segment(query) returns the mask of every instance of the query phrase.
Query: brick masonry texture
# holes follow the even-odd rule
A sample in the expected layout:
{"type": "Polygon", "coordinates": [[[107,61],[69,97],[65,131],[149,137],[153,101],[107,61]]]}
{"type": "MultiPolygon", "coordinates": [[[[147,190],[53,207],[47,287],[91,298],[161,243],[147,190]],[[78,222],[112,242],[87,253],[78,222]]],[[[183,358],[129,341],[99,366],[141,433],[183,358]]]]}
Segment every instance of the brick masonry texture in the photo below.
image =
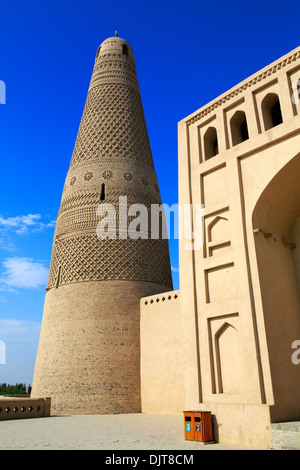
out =
{"type": "Polygon", "coordinates": [[[120,196],[127,196],[128,206],[138,202],[150,209],[151,204],[162,204],[135,70],[134,56],[130,47],[122,38],[115,37],[104,41],[98,50],[86,102],[62,196],[56,224],[40,338],[31,397],[52,396],[52,414],[132,413],[140,411],[140,357],[139,304],[142,297],[172,290],[172,281],[168,245],[168,241],[163,239],[112,239],[100,240],[95,233],[100,219],[97,215],[97,209],[101,203],[114,204],[118,218],[118,201],[120,196]]]}

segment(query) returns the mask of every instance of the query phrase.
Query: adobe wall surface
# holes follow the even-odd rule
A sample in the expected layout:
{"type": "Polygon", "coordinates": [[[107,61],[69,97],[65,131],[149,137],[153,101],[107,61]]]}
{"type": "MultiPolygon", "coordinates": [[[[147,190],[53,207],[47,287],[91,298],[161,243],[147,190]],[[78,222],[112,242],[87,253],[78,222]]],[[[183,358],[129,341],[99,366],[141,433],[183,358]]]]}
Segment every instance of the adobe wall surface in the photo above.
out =
{"type": "Polygon", "coordinates": [[[183,409],[183,391],[184,389],[182,369],[182,352],[181,345],[184,340],[182,333],[180,309],[180,291],[171,291],[159,295],[146,297],[142,298],[140,303],[141,313],[141,384],[142,412],[147,413],[182,413],[183,409]]]}
{"type": "Polygon", "coordinates": [[[139,332],[140,314],[139,310],[140,298],[150,293],[162,291],[163,286],[153,283],[121,281],[74,283],[49,290],[46,295],[41,333],[31,396],[38,397],[44,394],[52,397],[51,414],[93,414],[140,412],[141,407],[140,388],[140,336],[139,332]]]}
{"type": "Polygon", "coordinates": [[[0,396],[0,421],[4,420],[21,419],[31,418],[46,417],[50,417],[51,403],[51,398],[35,398],[25,397],[20,396],[18,397],[0,396]]]}
{"type": "MultiPolygon", "coordinates": [[[[291,360],[291,341],[300,338],[300,313],[298,248],[293,250],[291,241],[299,240],[297,217],[300,211],[299,196],[300,103],[293,102],[294,82],[300,79],[300,47],[233,88],[179,123],[179,204],[202,204],[204,208],[204,243],[200,250],[190,251],[185,249],[186,240],[180,240],[180,285],[183,334],[186,340],[183,345],[183,361],[185,392],[185,408],[196,409],[205,407],[216,411],[216,422],[221,422],[220,437],[224,442],[236,442],[237,436],[228,431],[231,425],[244,428],[255,407],[261,406],[256,426],[265,430],[265,444],[270,440],[270,421],[300,419],[299,387],[300,370],[291,360]],[[283,122],[270,128],[267,105],[275,94],[279,99],[283,122]],[[243,136],[242,121],[246,117],[248,137],[243,136]],[[217,147],[212,146],[211,136],[217,136],[217,147]]],[[[245,432],[244,442],[252,437],[245,432]]]]}

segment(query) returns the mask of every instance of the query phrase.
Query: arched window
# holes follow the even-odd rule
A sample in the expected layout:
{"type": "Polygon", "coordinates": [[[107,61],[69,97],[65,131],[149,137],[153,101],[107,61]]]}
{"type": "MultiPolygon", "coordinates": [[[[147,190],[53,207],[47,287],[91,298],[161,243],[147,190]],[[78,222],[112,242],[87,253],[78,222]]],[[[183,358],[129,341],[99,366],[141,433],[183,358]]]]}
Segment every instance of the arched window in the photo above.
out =
{"type": "Polygon", "coordinates": [[[248,129],[246,117],[245,113],[242,111],[236,111],[236,112],[231,119],[230,123],[232,139],[233,146],[234,146],[244,141],[249,139],[248,129]]]}
{"type": "Polygon", "coordinates": [[[204,146],[205,160],[207,160],[215,156],[219,153],[218,148],[217,130],[213,127],[209,127],[205,133],[204,136],[204,146]]]}
{"type": "Polygon", "coordinates": [[[282,123],[283,122],[279,98],[278,98],[277,94],[273,93],[268,93],[262,102],[262,112],[265,130],[268,130],[282,123]]]}
{"type": "Polygon", "coordinates": [[[122,51],[123,55],[129,56],[128,55],[128,46],[125,44],[123,44],[122,47],[122,51]]]}

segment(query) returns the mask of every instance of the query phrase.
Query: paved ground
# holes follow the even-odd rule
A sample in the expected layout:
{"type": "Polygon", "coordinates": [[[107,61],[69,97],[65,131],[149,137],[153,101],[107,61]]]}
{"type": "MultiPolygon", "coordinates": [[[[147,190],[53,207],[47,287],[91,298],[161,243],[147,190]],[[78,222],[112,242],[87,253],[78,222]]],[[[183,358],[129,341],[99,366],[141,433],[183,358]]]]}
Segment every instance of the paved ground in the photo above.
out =
{"type": "Polygon", "coordinates": [[[223,445],[219,444],[203,444],[184,440],[183,416],[177,415],[126,414],[128,415],[83,415],[13,420],[0,422],[0,450],[110,450],[180,450],[184,451],[207,450],[248,450],[253,449],[248,447],[223,445]]]}

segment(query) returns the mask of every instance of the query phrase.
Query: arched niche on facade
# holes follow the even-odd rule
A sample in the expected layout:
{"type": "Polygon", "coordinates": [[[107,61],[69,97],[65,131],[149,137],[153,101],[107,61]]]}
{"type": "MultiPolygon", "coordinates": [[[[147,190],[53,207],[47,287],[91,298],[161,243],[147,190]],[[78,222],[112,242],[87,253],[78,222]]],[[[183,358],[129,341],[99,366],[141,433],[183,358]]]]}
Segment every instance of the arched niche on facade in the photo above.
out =
{"type": "Polygon", "coordinates": [[[233,146],[234,146],[245,141],[249,139],[248,128],[247,122],[246,115],[244,111],[239,110],[235,112],[230,121],[230,125],[232,141],[233,146]]]}
{"type": "Polygon", "coordinates": [[[213,127],[209,127],[206,131],[204,135],[204,146],[205,160],[207,160],[215,156],[219,153],[218,146],[217,130],[213,127]]]}
{"type": "Polygon", "coordinates": [[[300,415],[299,391],[300,377],[300,369],[293,364],[291,358],[292,353],[291,346],[294,340],[300,338],[300,198],[299,180],[300,168],[300,153],[285,165],[267,185],[261,194],[255,206],[252,217],[259,284],[263,313],[264,325],[270,363],[275,404],[272,408],[272,419],[284,420],[289,419],[299,419],[300,415]],[[268,237],[263,236],[267,233],[268,237]]]}
{"type": "Polygon", "coordinates": [[[262,102],[262,112],[264,124],[264,127],[266,131],[282,123],[283,123],[280,103],[278,95],[275,93],[270,93],[265,96],[262,102]]]}

